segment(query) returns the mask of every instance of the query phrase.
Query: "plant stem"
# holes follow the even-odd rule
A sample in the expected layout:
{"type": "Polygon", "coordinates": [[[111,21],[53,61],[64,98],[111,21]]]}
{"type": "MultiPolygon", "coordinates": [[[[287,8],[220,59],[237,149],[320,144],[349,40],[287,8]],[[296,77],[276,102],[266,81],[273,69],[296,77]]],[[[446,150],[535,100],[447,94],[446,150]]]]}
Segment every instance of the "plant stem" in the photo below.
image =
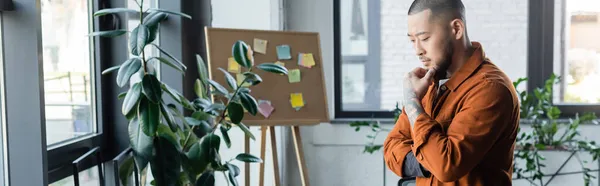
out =
{"type": "MultiPolygon", "coordinates": [[[[145,75],[147,72],[147,62],[145,58],[145,49],[144,51],[145,45],[144,48],[140,49],[143,51],[141,51],[142,55],[142,62],[143,68],[145,75]]],[[[140,7],[140,22],[139,26],[143,25],[143,5],[138,6],[140,7]]],[[[143,4],[143,0],[142,1],[141,3],[143,4]]]]}
{"type": "MultiPolygon", "coordinates": [[[[225,178],[227,178],[227,176],[224,171],[222,172],[225,178]]],[[[227,186],[230,186],[229,180],[228,182],[226,179],[227,186]]]]}
{"type": "MultiPolygon", "coordinates": [[[[227,104],[224,111],[222,113],[219,120],[212,128],[212,133],[216,130],[217,126],[225,119],[225,113],[229,107],[231,103],[231,101],[239,92],[239,91],[244,83],[245,83],[248,78],[246,76],[243,81],[239,84],[234,92],[234,93],[231,98],[227,101],[227,104]]],[[[248,71],[246,72],[251,72],[251,69],[248,71]]]]}
{"type": "MultiPolygon", "coordinates": [[[[225,118],[225,113],[229,107],[229,106],[231,102],[230,100],[234,98],[237,94],[244,83],[247,79],[247,77],[245,77],[243,81],[238,86],[235,91],[231,98],[229,99],[225,108],[220,115],[219,118],[218,122],[213,125],[211,132],[212,133],[214,133],[217,127],[225,118]]],[[[190,132],[186,138],[185,142],[184,143],[184,149],[185,149],[193,131],[193,129],[197,126],[192,126],[190,132]]],[[[251,72],[251,69],[248,71],[246,72],[251,72]]]]}

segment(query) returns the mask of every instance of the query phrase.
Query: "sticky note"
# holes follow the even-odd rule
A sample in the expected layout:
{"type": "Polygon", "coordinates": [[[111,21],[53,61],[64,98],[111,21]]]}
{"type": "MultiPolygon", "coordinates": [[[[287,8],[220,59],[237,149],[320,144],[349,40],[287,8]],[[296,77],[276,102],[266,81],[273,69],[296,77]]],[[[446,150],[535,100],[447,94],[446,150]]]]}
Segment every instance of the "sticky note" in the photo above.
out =
{"type": "Polygon", "coordinates": [[[266,118],[267,118],[271,115],[274,110],[274,107],[269,103],[271,102],[260,102],[258,106],[258,111],[266,118]]]}
{"type": "Polygon", "coordinates": [[[314,60],[313,54],[311,53],[303,53],[305,54],[301,54],[301,59],[299,63],[300,66],[305,66],[303,67],[311,68],[316,64],[314,60]]]}
{"type": "Polygon", "coordinates": [[[297,109],[303,107],[304,107],[305,103],[304,102],[302,93],[293,93],[290,95],[291,99],[290,100],[292,107],[297,109]]]}
{"type": "Polygon", "coordinates": [[[290,83],[296,83],[301,81],[301,76],[300,69],[292,69],[294,70],[289,70],[288,73],[288,78],[290,83]]]}
{"type": "Polygon", "coordinates": [[[274,63],[278,65],[279,65],[283,67],[285,67],[285,63],[278,61],[274,63]]]}
{"type": "Polygon", "coordinates": [[[237,63],[233,57],[230,57],[228,60],[228,68],[227,68],[229,72],[238,73],[240,73],[241,69],[239,64],[237,63]]]}
{"type": "MultiPolygon", "coordinates": [[[[245,77],[243,74],[236,74],[236,80],[238,85],[242,83],[243,80],[244,82],[245,77]]],[[[242,85],[242,87],[248,87],[252,84],[248,82],[245,82],[242,85]]]]}
{"type": "Polygon", "coordinates": [[[267,49],[267,45],[268,41],[266,40],[255,38],[253,43],[254,43],[253,47],[255,52],[263,54],[266,54],[267,49]]]}
{"type": "Polygon", "coordinates": [[[298,64],[299,66],[303,66],[304,64],[303,59],[304,61],[303,54],[304,53],[299,53],[298,56],[298,64]]]}
{"type": "Polygon", "coordinates": [[[281,45],[276,47],[277,55],[279,60],[287,60],[291,59],[291,50],[289,45],[281,45]]]}

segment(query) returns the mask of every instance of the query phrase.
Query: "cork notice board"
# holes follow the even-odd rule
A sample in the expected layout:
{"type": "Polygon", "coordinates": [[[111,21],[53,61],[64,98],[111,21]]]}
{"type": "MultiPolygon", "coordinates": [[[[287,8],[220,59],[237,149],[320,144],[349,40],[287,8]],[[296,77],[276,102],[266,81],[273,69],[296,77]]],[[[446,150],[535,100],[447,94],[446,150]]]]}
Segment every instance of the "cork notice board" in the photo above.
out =
{"type": "MultiPolygon", "coordinates": [[[[275,109],[267,119],[258,112],[255,117],[248,113],[244,117],[244,123],[250,125],[274,126],[279,125],[313,125],[329,121],[329,116],[324,79],[319,37],[318,33],[279,31],[245,30],[239,29],[205,28],[206,35],[208,66],[211,79],[228,88],[223,72],[218,68],[228,69],[228,60],[232,55],[232,45],[240,39],[254,49],[254,39],[267,40],[266,55],[254,51],[254,65],[265,63],[283,62],[288,70],[300,69],[300,82],[290,83],[288,76],[265,72],[255,68],[253,72],[261,76],[263,80],[260,84],[250,87],[252,95],[258,100],[268,100],[275,109]],[[312,53],[315,63],[311,69],[298,65],[299,53],[312,53]],[[304,106],[298,110],[292,107],[290,100],[292,93],[303,93],[304,106]],[[291,60],[279,60],[276,47],[282,45],[288,45],[290,48],[291,60]]],[[[229,72],[235,79],[236,73],[229,72]]]]}

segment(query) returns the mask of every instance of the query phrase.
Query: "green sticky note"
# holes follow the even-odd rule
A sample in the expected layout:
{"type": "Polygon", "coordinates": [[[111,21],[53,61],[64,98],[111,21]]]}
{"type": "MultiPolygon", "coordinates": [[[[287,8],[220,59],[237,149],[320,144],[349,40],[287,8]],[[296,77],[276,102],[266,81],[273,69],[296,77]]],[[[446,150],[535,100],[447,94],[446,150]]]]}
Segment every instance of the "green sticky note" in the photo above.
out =
{"type": "Polygon", "coordinates": [[[296,83],[301,81],[301,74],[299,69],[292,69],[294,70],[289,70],[288,73],[288,78],[290,83],[296,83]]]}

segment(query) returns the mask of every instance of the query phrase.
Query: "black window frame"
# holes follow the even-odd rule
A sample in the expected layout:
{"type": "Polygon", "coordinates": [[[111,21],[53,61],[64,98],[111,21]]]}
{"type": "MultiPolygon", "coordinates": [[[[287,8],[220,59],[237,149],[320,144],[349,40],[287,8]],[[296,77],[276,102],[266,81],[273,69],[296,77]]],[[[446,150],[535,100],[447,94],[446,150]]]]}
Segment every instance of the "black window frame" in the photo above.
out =
{"type": "MultiPolygon", "coordinates": [[[[564,9],[566,0],[528,0],[528,18],[527,75],[527,91],[531,92],[538,87],[543,87],[546,79],[550,77],[554,69],[554,46],[558,41],[554,41],[555,7],[555,1],[562,1],[564,9]]],[[[393,111],[351,111],[343,110],[342,97],[342,74],[341,69],[342,61],[346,60],[341,53],[341,41],[340,0],[334,0],[334,77],[335,91],[334,96],[335,100],[335,118],[340,119],[363,118],[394,118],[393,111]]],[[[586,112],[593,112],[600,116],[600,104],[572,104],[554,103],[562,112],[562,117],[574,117],[577,113],[582,114],[586,112]]],[[[379,33],[379,26],[375,31],[379,33]]],[[[369,50],[369,55],[374,54],[369,50]]],[[[380,55],[378,50],[375,54],[380,55]]],[[[561,16],[564,16],[564,10],[563,11],[561,16]]],[[[563,56],[561,62],[565,60],[563,56]]],[[[370,44],[373,41],[369,40],[370,44]]],[[[377,65],[377,68],[381,67],[377,65]]]]}
{"type": "MultiPolygon", "coordinates": [[[[73,171],[72,162],[89,151],[97,147],[101,147],[97,154],[100,158],[101,162],[106,162],[112,159],[114,153],[108,144],[113,144],[110,139],[115,135],[109,135],[112,125],[121,124],[128,124],[122,119],[112,119],[117,117],[113,117],[112,109],[120,110],[120,105],[116,98],[115,90],[120,88],[112,84],[116,75],[110,75],[104,76],[101,74],[102,70],[113,66],[115,53],[112,47],[114,39],[95,37],[93,45],[94,49],[93,58],[94,81],[90,83],[95,89],[95,103],[93,110],[95,114],[96,133],[85,135],[81,137],[71,139],[52,146],[47,149],[48,175],[48,183],[52,183],[63,179],[73,175],[73,171]]],[[[109,16],[93,18],[92,21],[94,31],[107,30],[111,30],[121,28],[123,24],[118,23],[121,15],[109,16]]],[[[111,6],[111,0],[91,0],[92,12],[95,12],[101,9],[120,6],[111,6]]],[[[79,163],[79,170],[85,170],[98,165],[94,158],[90,158],[84,160],[79,163]]]]}
{"type": "MultiPolygon", "coordinates": [[[[380,99],[382,95],[369,91],[365,93],[365,103],[342,104],[342,63],[361,64],[365,64],[365,74],[381,74],[381,55],[380,51],[381,45],[381,37],[380,29],[381,20],[380,9],[381,0],[368,0],[367,20],[368,38],[368,54],[363,56],[342,56],[341,49],[341,9],[340,11],[341,0],[334,0],[334,70],[335,118],[392,118],[394,114],[390,111],[361,111],[360,108],[375,108],[380,107],[381,103],[380,99]],[[342,106],[351,107],[354,111],[344,111],[342,106]]],[[[369,85],[368,89],[380,90],[381,86],[381,76],[365,76],[365,80],[369,85]]]]}

